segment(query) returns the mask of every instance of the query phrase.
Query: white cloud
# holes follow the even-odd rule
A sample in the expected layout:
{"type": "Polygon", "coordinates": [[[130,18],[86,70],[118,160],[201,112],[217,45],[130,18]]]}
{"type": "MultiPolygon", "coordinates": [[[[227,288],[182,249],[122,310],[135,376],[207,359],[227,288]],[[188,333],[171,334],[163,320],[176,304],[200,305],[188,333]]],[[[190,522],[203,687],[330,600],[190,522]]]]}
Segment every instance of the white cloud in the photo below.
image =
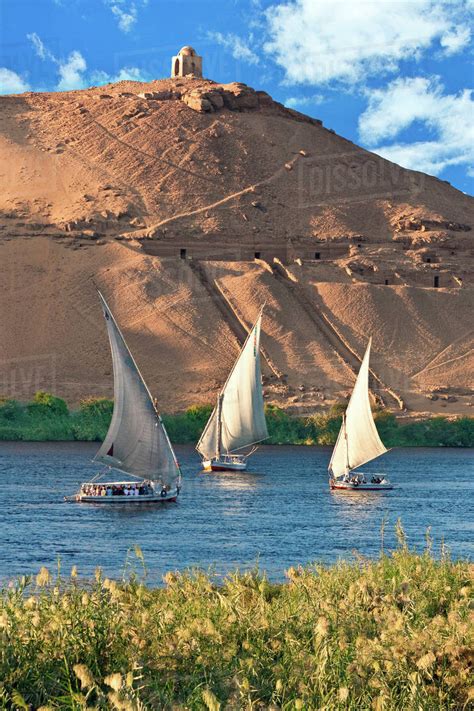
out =
{"type": "Polygon", "coordinates": [[[259,57],[243,39],[232,33],[224,34],[220,32],[208,32],[207,35],[210,40],[220,45],[229,51],[235,59],[242,60],[250,64],[254,64],[255,65],[259,63],[259,57]]]}
{"type": "Polygon", "coordinates": [[[58,59],[45,45],[37,33],[34,32],[26,36],[32,43],[37,55],[42,59],[50,61],[57,65],[59,75],[59,79],[56,89],[64,91],[84,88],[86,84],[84,74],[87,68],[86,62],[81,53],[77,50],[72,51],[66,60],[58,59]]]}
{"type": "Polygon", "coordinates": [[[34,31],[33,33],[27,34],[27,38],[31,41],[35,49],[36,53],[41,59],[52,58],[51,54],[46,48],[44,44],[40,38],[34,31]]]}
{"type": "Polygon", "coordinates": [[[457,150],[454,152],[447,146],[441,142],[437,141],[422,141],[409,144],[396,144],[374,148],[374,152],[386,159],[391,161],[406,168],[423,172],[432,175],[440,175],[447,167],[466,164],[466,159],[464,155],[457,150]]]}
{"type": "Polygon", "coordinates": [[[123,67],[116,74],[112,75],[104,71],[100,70],[92,72],[90,76],[90,83],[94,85],[99,85],[121,81],[137,81],[144,82],[149,81],[149,78],[143,75],[141,70],[136,67],[123,67]]]}
{"type": "Polygon", "coordinates": [[[19,94],[30,90],[28,83],[17,73],[9,69],[0,67],[0,94],[19,94]]]}
{"type": "Polygon", "coordinates": [[[105,4],[109,7],[112,13],[116,19],[120,30],[126,33],[130,32],[132,28],[138,20],[138,15],[139,7],[147,5],[148,0],[137,0],[133,1],[127,0],[104,0],[105,4]]]}
{"type": "Polygon", "coordinates": [[[57,86],[57,90],[64,91],[84,88],[86,84],[85,82],[84,73],[87,67],[85,59],[79,51],[76,50],[71,53],[66,61],[59,61],[58,66],[60,78],[57,86]]]}
{"type": "Polygon", "coordinates": [[[367,90],[368,106],[359,119],[359,132],[362,140],[373,145],[381,139],[392,138],[416,120],[426,120],[435,109],[444,89],[435,78],[429,79],[421,77],[413,78],[400,78],[393,81],[387,86],[381,89],[367,90]]]}
{"type": "Polygon", "coordinates": [[[81,53],[77,50],[72,51],[66,60],[58,59],[46,46],[41,39],[35,32],[26,36],[32,43],[38,56],[45,60],[53,62],[57,67],[59,78],[56,89],[61,91],[74,90],[83,88],[90,85],[98,85],[126,80],[141,81],[147,81],[147,78],[143,76],[140,69],[136,67],[125,67],[120,69],[117,73],[112,75],[102,70],[96,70],[86,74],[87,68],[87,64],[85,59],[81,53]]]}
{"type": "Polygon", "coordinates": [[[413,2],[401,2],[397,0],[378,0],[370,2],[350,2],[339,0],[287,0],[266,9],[266,17],[269,40],[263,47],[285,71],[286,82],[320,84],[336,80],[347,83],[356,83],[368,75],[395,71],[403,59],[419,59],[421,54],[438,41],[445,54],[452,54],[462,48],[468,40],[465,25],[469,9],[462,0],[417,0],[413,2]]]}
{"type": "Polygon", "coordinates": [[[440,43],[444,50],[444,53],[448,56],[455,54],[468,45],[471,38],[471,32],[469,27],[464,27],[458,26],[453,29],[453,31],[447,34],[440,39],[440,43]]]}
{"type": "Polygon", "coordinates": [[[362,140],[369,146],[373,146],[375,152],[406,167],[438,175],[448,166],[457,165],[474,165],[474,109],[473,92],[467,89],[455,95],[444,93],[444,88],[437,77],[428,78],[416,77],[395,80],[384,89],[378,89],[366,92],[369,100],[368,107],[359,119],[359,132],[362,140]],[[410,143],[399,142],[387,145],[380,145],[381,141],[395,138],[404,130],[411,126],[416,122],[422,122],[434,139],[410,143]]]}
{"type": "Polygon", "coordinates": [[[322,94],[315,94],[311,96],[303,96],[299,97],[295,96],[289,97],[285,99],[284,103],[288,108],[304,107],[312,105],[319,105],[325,102],[325,98],[322,94]]]}
{"type": "Polygon", "coordinates": [[[125,10],[118,5],[112,5],[111,10],[117,19],[119,28],[124,32],[129,32],[135,23],[137,19],[137,11],[135,6],[133,5],[127,10],[125,10]]]}

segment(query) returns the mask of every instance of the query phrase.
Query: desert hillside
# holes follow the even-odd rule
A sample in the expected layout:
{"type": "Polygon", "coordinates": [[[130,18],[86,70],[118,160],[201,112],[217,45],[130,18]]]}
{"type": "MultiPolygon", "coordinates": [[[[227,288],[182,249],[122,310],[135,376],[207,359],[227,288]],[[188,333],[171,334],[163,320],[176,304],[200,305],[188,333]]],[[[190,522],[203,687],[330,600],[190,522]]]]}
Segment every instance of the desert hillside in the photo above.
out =
{"type": "Polygon", "coordinates": [[[400,414],[473,414],[473,280],[474,200],[437,178],[400,168],[340,137],[318,121],[281,106],[267,94],[238,83],[223,85],[202,79],[187,77],[143,83],[127,82],[66,93],[34,93],[0,97],[0,394],[26,399],[38,388],[52,390],[73,404],[86,395],[112,395],[111,363],[95,285],[103,289],[150,387],[168,412],[213,400],[261,304],[266,301],[263,339],[266,400],[295,411],[313,412],[347,397],[369,335],[373,335],[372,388],[376,399],[400,414]]]}

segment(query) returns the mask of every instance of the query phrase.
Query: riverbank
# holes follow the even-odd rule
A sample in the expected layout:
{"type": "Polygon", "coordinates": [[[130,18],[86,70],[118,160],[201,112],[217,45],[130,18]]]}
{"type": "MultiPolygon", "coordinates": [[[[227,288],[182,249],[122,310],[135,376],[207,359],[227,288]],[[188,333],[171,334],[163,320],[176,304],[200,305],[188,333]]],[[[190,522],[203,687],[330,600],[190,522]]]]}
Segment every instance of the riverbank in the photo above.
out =
{"type": "Polygon", "coordinates": [[[285,584],[271,584],[260,572],[230,574],[224,581],[202,572],[164,575],[164,588],[147,588],[145,564],[140,549],[134,551],[135,572],[122,584],[104,578],[98,569],[93,582],[81,581],[74,567],[69,575],[60,570],[53,576],[44,567],[36,577],[3,590],[0,599],[0,707],[5,708],[67,708],[130,709],[181,708],[217,710],[221,708],[310,709],[464,709],[474,695],[469,681],[472,670],[473,627],[469,623],[473,589],[473,565],[451,561],[443,552],[437,561],[428,550],[422,555],[407,550],[402,529],[398,526],[399,549],[374,561],[360,558],[354,562],[287,570],[285,584]]]}
{"type": "MultiPolygon", "coordinates": [[[[113,410],[113,401],[103,398],[89,398],[82,401],[78,410],[70,411],[65,401],[48,393],[38,392],[30,403],[21,403],[11,399],[0,399],[0,441],[102,441],[105,437],[113,410]]],[[[380,435],[387,447],[408,447],[412,446],[435,447],[474,447],[474,418],[468,417],[449,418],[435,417],[401,424],[391,412],[383,410],[375,412],[375,418],[380,435]]],[[[343,405],[334,407],[326,414],[302,417],[291,416],[279,408],[267,404],[266,415],[269,433],[268,444],[331,445],[335,443],[340,428],[343,405]]],[[[196,443],[212,410],[210,406],[191,407],[184,413],[164,415],[163,418],[172,442],[178,444],[196,443]]]]}

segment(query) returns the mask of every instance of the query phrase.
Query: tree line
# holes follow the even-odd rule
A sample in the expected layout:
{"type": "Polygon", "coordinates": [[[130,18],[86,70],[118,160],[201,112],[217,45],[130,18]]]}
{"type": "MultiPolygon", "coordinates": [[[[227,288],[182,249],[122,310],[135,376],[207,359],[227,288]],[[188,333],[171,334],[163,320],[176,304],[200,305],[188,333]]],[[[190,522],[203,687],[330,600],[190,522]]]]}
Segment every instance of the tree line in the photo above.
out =
{"type": "MultiPolygon", "coordinates": [[[[0,440],[47,441],[100,441],[104,439],[113,412],[113,401],[106,398],[89,397],[82,400],[77,409],[70,410],[64,400],[41,390],[27,404],[10,398],[0,398],[0,440]]],[[[439,416],[402,423],[389,410],[377,410],[374,414],[379,433],[386,446],[474,447],[474,417],[450,418],[439,416]]],[[[328,412],[304,416],[294,416],[273,405],[266,405],[265,411],[269,434],[268,444],[327,445],[334,445],[338,434],[345,405],[340,403],[333,406],[328,412]]],[[[172,442],[177,444],[196,443],[210,415],[212,406],[192,406],[184,412],[164,415],[163,419],[172,442]]]]}

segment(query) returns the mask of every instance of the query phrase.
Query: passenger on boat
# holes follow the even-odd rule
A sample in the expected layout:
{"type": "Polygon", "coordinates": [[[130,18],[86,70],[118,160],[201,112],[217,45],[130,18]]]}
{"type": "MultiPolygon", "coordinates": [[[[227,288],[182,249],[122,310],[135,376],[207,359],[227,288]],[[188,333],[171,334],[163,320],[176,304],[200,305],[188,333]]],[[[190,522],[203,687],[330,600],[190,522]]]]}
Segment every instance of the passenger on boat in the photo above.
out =
{"type": "MultiPolygon", "coordinates": [[[[136,484],[122,485],[124,484],[99,485],[83,484],[81,487],[81,494],[85,496],[92,496],[96,497],[109,496],[148,496],[154,494],[153,489],[149,483],[136,484]]],[[[169,486],[163,487],[169,492],[169,486]]]]}

